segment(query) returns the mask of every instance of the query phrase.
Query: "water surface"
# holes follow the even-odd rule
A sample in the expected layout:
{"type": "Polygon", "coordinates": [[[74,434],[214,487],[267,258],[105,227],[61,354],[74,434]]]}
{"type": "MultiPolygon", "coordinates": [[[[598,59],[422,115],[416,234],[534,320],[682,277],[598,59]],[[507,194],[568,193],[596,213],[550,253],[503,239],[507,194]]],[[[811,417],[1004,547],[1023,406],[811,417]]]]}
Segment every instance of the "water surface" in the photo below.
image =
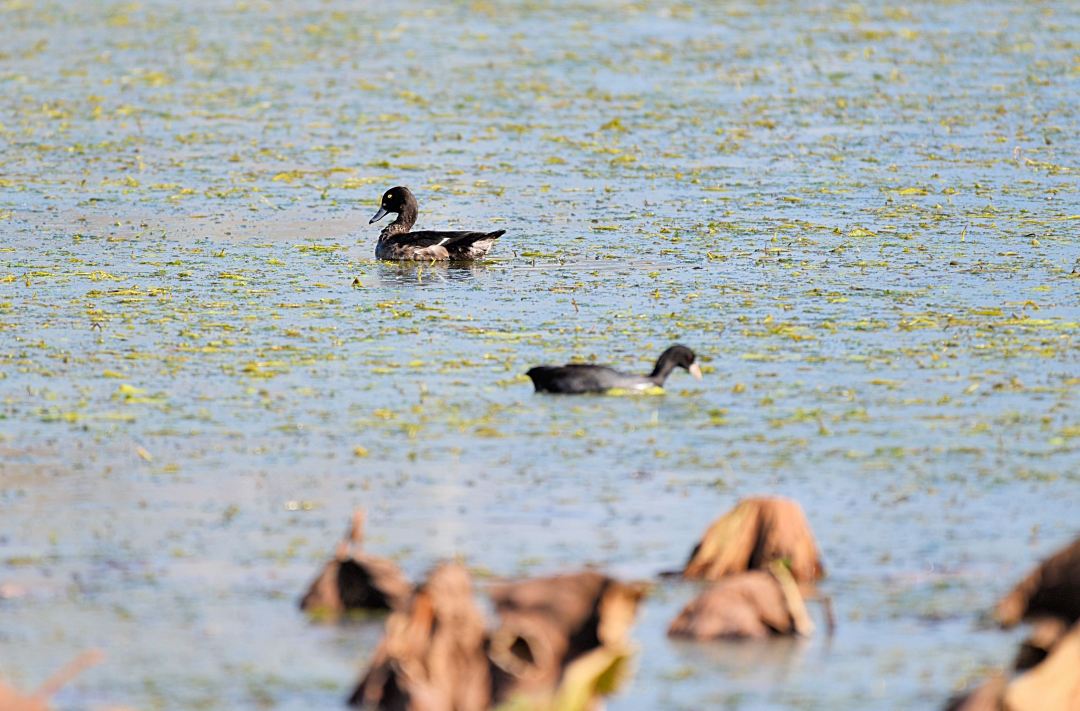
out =
{"type": "Polygon", "coordinates": [[[952,691],[1009,660],[1018,635],[990,629],[981,616],[1032,564],[1076,535],[1078,336],[1076,164],[1079,15],[1067,2],[765,3],[576,2],[355,4],[339,2],[35,3],[13,0],[0,5],[0,445],[0,671],[26,690],[79,650],[99,645],[110,657],[58,696],[59,709],[336,709],[380,636],[379,622],[336,628],[306,622],[294,604],[360,504],[368,509],[369,551],[393,557],[417,580],[438,561],[460,556],[484,580],[594,567],[639,580],[679,565],[708,523],[744,496],[773,493],[799,499],[820,539],[839,629],[808,641],[701,645],[666,640],[666,625],[697,588],[659,581],[637,627],[638,675],[611,709],[936,709],[952,691]],[[385,188],[408,184],[420,199],[421,226],[507,229],[491,262],[471,267],[374,263],[375,229],[366,224],[385,188]],[[702,384],[676,373],[662,398],[536,397],[522,374],[533,365],[579,359],[645,371],[675,341],[692,346],[707,367],[702,384]]]}

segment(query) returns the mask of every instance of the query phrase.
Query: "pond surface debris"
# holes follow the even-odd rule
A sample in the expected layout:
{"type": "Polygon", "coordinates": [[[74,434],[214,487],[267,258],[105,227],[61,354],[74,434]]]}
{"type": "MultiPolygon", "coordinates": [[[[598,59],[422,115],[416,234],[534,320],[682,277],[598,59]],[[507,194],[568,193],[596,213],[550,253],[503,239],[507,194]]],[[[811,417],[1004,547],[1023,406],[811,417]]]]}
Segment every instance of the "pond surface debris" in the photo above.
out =
{"type": "Polygon", "coordinates": [[[491,587],[489,594],[495,605],[500,624],[491,639],[489,655],[496,668],[495,693],[497,699],[510,700],[524,708],[579,708],[596,697],[613,692],[630,654],[629,634],[634,622],[638,605],[645,593],[644,587],[615,580],[596,572],[589,571],[576,574],[529,580],[491,587]]]}
{"type": "Polygon", "coordinates": [[[1031,634],[1023,643],[1009,673],[994,675],[971,691],[953,700],[946,711],[1080,711],[1080,538],[1073,543],[1046,560],[1004,597],[994,610],[994,615],[1004,629],[1028,620],[1033,626],[1031,634]]]}
{"type": "Polygon", "coordinates": [[[387,620],[383,639],[374,654],[368,671],[349,700],[351,706],[377,708],[383,710],[434,711],[440,709],[455,711],[481,711],[491,706],[490,666],[484,650],[487,634],[484,620],[473,599],[473,591],[468,571],[463,566],[446,564],[437,568],[414,594],[406,610],[392,613],[387,620]]]}
{"type": "Polygon", "coordinates": [[[1054,618],[1070,625],[1080,620],[1080,538],[1042,563],[999,602],[994,611],[994,616],[1004,628],[1015,626],[1025,619],[1054,618]]]}
{"type": "Polygon", "coordinates": [[[700,641],[724,638],[764,638],[773,634],[810,636],[814,628],[797,585],[785,566],[778,560],[769,572],[753,570],[731,575],[714,583],[696,599],[687,605],[669,627],[669,635],[676,637],[689,637],[700,641]]]}
{"type": "Polygon", "coordinates": [[[711,525],[693,551],[682,573],[685,579],[717,580],[725,576],[750,570],[767,570],[774,561],[784,561],[797,582],[813,582],[824,576],[817,545],[802,508],[796,501],[775,497],[748,498],[711,525]]]}
{"type": "MultiPolygon", "coordinates": [[[[710,526],[694,549],[682,574],[682,578],[714,581],[705,591],[682,610],[669,627],[668,635],[703,640],[731,637],[763,638],[772,634],[809,636],[815,627],[806,609],[799,583],[809,586],[824,575],[816,543],[801,506],[793,500],[773,497],[758,497],[744,500],[710,526]]],[[[832,631],[831,606],[828,627],[832,631]]]]}
{"type": "Polygon", "coordinates": [[[494,633],[490,633],[476,604],[468,571],[458,564],[444,564],[436,569],[414,595],[407,610],[395,612],[387,619],[385,633],[361,682],[349,700],[349,705],[382,709],[477,711],[494,708],[528,711],[586,711],[615,690],[626,675],[626,666],[631,653],[628,636],[644,589],[591,572],[498,585],[489,590],[500,620],[494,633]]]}
{"type": "Polygon", "coordinates": [[[400,569],[392,560],[367,555],[362,549],[365,514],[362,508],[354,510],[352,525],[348,534],[339,544],[334,558],[327,562],[300,602],[301,609],[312,614],[336,619],[343,613],[365,610],[374,611],[403,609],[412,594],[412,587],[400,569]]]}

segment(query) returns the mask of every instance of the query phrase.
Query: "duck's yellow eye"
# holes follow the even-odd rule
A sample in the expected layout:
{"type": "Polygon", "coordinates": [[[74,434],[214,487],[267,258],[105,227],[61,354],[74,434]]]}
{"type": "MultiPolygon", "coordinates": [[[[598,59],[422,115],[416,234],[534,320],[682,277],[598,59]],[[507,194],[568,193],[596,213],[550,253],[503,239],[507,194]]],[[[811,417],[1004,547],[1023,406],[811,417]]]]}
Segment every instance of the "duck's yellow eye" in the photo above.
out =
{"type": "Polygon", "coordinates": [[[389,200],[393,198],[392,194],[387,194],[386,197],[387,200],[389,200]]]}

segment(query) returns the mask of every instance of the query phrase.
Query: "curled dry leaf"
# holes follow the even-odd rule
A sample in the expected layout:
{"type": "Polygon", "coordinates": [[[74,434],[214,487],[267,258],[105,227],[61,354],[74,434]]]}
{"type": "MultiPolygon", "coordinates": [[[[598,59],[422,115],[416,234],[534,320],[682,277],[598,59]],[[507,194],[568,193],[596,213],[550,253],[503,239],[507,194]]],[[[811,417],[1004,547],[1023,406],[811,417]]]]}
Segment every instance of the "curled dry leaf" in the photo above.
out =
{"type": "Polygon", "coordinates": [[[781,498],[753,498],[745,500],[710,526],[693,552],[683,572],[685,579],[702,578],[714,581],[724,576],[751,570],[766,570],[773,561],[785,560],[796,581],[810,582],[821,578],[824,574],[816,543],[800,505],[793,500],[781,498]]]}
{"type": "Polygon", "coordinates": [[[1003,675],[994,676],[972,691],[950,702],[945,711],[1080,711],[1080,623],[1076,623],[1066,634],[1061,634],[1062,626],[1054,623],[1040,623],[1024,646],[1045,653],[1044,658],[1010,681],[1003,675]]]}
{"type": "Polygon", "coordinates": [[[340,542],[334,559],[328,561],[301,601],[300,606],[303,611],[334,617],[344,612],[360,610],[399,610],[405,607],[412,592],[411,586],[396,564],[389,560],[367,555],[362,551],[364,511],[358,507],[354,512],[351,530],[348,536],[340,542]]]}
{"type": "Polygon", "coordinates": [[[484,652],[487,636],[483,619],[473,600],[472,588],[468,572],[460,565],[443,565],[435,570],[424,585],[416,591],[407,610],[394,611],[387,620],[385,636],[375,652],[368,672],[349,700],[349,705],[399,711],[480,711],[491,706],[491,685],[490,664],[484,652]]]}
{"type": "Polygon", "coordinates": [[[813,627],[797,585],[790,573],[778,562],[772,568],[772,572],[749,571],[725,578],[716,582],[697,598],[686,606],[669,627],[669,635],[705,640],[729,637],[763,638],[773,634],[787,635],[796,634],[807,636],[812,633],[813,627]]]}
{"type": "Polygon", "coordinates": [[[99,650],[89,650],[82,653],[62,667],[48,678],[36,691],[29,695],[24,695],[0,681],[0,711],[49,711],[48,700],[65,685],[88,668],[104,662],[104,654],[99,650]]]}
{"type": "MultiPolygon", "coordinates": [[[[644,592],[642,587],[619,582],[594,572],[585,573],[533,580],[495,587],[490,592],[500,618],[500,625],[492,639],[489,654],[495,666],[496,698],[503,701],[517,695],[551,694],[561,679],[576,688],[581,685],[570,678],[568,666],[601,648],[606,650],[582,667],[594,670],[596,663],[605,669],[626,653],[629,633],[634,621],[637,606],[644,592]],[[596,661],[603,657],[608,663],[596,661]]],[[[592,678],[588,672],[578,672],[582,677],[592,678]]]]}
{"type": "Polygon", "coordinates": [[[1036,620],[1033,626],[1031,635],[1022,643],[1014,664],[1014,669],[1019,672],[1029,669],[1042,662],[1048,655],[1053,648],[1068,632],[1068,625],[1060,618],[1049,617],[1036,620]]]}
{"type": "Polygon", "coordinates": [[[497,707],[498,711],[598,711],[603,708],[603,698],[615,692],[627,675],[631,652],[627,648],[617,649],[604,646],[599,646],[567,665],[558,688],[552,692],[516,693],[509,700],[497,707]]]}
{"type": "Polygon", "coordinates": [[[507,702],[506,709],[556,709],[560,711],[583,711],[596,707],[602,697],[614,692],[625,675],[630,655],[629,636],[644,589],[641,585],[626,584],[593,572],[533,580],[495,587],[491,592],[501,624],[492,639],[489,654],[492,661],[497,701],[507,702]]]}
{"type": "Polygon", "coordinates": [[[1002,626],[1009,627],[1016,625],[1023,619],[1033,617],[1059,617],[1069,625],[1080,619],[1080,538],[1045,561],[1000,601],[995,610],[995,616],[1002,626]]]}
{"type": "Polygon", "coordinates": [[[1011,682],[1004,691],[1004,708],[1010,711],[1080,711],[1080,623],[1076,623],[1071,630],[1052,647],[1047,658],[1011,682]]]}
{"type": "Polygon", "coordinates": [[[782,590],[773,576],[763,571],[748,571],[718,581],[701,595],[686,606],[670,626],[669,635],[690,637],[701,640],[729,637],[744,637],[763,638],[771,633],[790,634],[793,630],[793,623],[784,601],[782,590]]]}
{"type": "Polygon", "coordinates": [[[631,654],[626,647],[610,647],[605,645],[596,648],[568,665],[553,700],[549,703],[534,704],[533,711],[597,711],[602,708],[603,698],[615,692],[628,674],[627,668],[631,654]]]}

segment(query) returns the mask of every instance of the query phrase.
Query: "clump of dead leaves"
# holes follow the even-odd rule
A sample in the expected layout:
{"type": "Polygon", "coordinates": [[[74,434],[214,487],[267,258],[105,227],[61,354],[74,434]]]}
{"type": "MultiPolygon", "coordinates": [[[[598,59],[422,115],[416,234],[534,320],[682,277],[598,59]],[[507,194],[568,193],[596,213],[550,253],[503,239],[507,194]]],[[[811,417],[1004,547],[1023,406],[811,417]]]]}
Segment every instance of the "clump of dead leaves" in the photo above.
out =
{"type": "Polygon", "coordinates": [[[994,615],[1003,627],[1013,627],[1024,619],[1041,618],[1057,618],[1071,625],[1080,619],[1080,539],[1045,561],[999,602],[995,609],[994,615]]]}
{"type": "Polygon", "coordinates": [[[1080,538],[1072,544],[1045,561],[998,603],[993,614],[1003,627],[1012,627],[1025,620],[1033,623],[1031,636],[1023,642],[1010,672],[992,677],[972,691],[955,699],[946,707],[947,711],[1080,711],[1080,538]]]}
{"type": "Polygon", "coordinates": [[[495,632],[490,634],[475,604],[468,572],[459,565],[443,565],[416,591],[408,608],[390,614],[385,634],[364,677],[349,701],[351,705],[408,711],[482,711],[496,707],[526,711],[584,711],[595,708],[602,697],[616,690],[630,658],[629,633],[644,588],[619,582],[593,572],[495,586],[490,592],[500,619],[495,632]]]}
{"type": "Polygon", "coordinates": [[[763,638],[772,634],[809,636],[815,628],[806,609],[803,596],[787,568],[777,561],[770,571],[750,571],[719,580],[683,609],[669,627],[669,635],[705,640],[729,637],[763,638]]]}
{"type": "Polygon", "coordinates": [[[490,667],[485,652],[487,634],[483,618],[473,600],[472,586],[468,572],[461,565],[443,565],[435,570],[424,585],[415,592],[407,608],[392,613],[387,620],[384,637],[375,651],[368,671],[349,701],[350,705],[399,710],[426,711],[430,710],[479,711],[490,707],[491,684],[490,667]]]}
{"type": "Polygon", "coordinates": [[[717,580],[725,576],[750,570],[767,570],[773,561],[780,560],[785,562],[795,580],[801,583],[815,581],[824,575],[816,543],[802,508],[796,501],[783,498],[759,497],[745,500],[711,525],[695,548],[682,574],[685,579],[717,580]]]}
{"type": "Polygon", "coordinates": [[[682,572],[683,578],[715,581],[706,591],[684,608],[669,628],[669,634],[703,640],[725,637],[764,637],[772,634],[809,636],[815,628],[805,608],[804,597],[817,595],[809,584],[823,576],[823,569],[815,540],[800,505],[793,500],[778,498],[751,498],[743,501],[709,527],[682,572]],[[808,587],[800,590],[800,582],[808,587]]]}
{"type": "Polygon", "coordinates": [[[499,616],[499,625],[490,642],[489,656],[494,666],[494,696],[497,703],[507,702],[511,708],[572,710],[589,708],[600,698],[613,692],[624,676],[630,655],[629,633],[634,622],[638,605],[644,594],[644,586],[624,583],[594,572],[531,580],[494,587],[490,592],[499,616]]]}
{"type": "Polygon", "coordinates": [[[368,555],[362,549],[363,544],[364,510],[359,508],[354,511],[351,530],[338,545],[334,558],[327,562],[300,602],[301,609],[314,615],[335,619],[345,613],[363,610],[399,610],[407,605],[412,593],[412,586],[396,564],[389,560],[368,555]]]}

